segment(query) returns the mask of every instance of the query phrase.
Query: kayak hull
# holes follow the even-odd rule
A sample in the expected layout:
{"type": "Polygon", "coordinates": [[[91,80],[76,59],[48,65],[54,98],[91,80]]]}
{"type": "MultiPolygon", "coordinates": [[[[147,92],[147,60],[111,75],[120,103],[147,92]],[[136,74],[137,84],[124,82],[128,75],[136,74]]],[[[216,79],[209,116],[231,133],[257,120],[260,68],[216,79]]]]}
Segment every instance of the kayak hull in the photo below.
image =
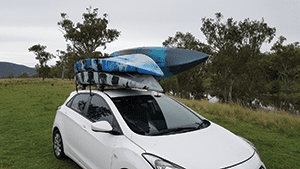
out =
{"type": "Polygon", "coordinates": [[[134,54],[143,54],[148,56],[156,62],[159,67],[160,67],[164,74],[163,76],[158,76],[154,77],[158,80],[160,80],[172,76],[187,70],[194,67],[199,64],[206,61],[210,55],[200,52],[182,49],[173,48],[161,47],[142,47],[140,48],[136,48],[121,50],[113,53],[109,56],[114,56],[112,57],[118,56],[134,54]]]}
{"type": "Polygon", "coordinates": [[[127,55],[123,55],[118,57],[114,57],[97,59],[91,59],[81,60],[77,62],[74,66],[74,69],[75,73],[86,71],[101,71],[105,72],[124,73],[134,73],[147,74],[157,76],[162,76],[164,75],[162,71],[158,65],[149,57],[143,54],[131,54],[127,55]]]}

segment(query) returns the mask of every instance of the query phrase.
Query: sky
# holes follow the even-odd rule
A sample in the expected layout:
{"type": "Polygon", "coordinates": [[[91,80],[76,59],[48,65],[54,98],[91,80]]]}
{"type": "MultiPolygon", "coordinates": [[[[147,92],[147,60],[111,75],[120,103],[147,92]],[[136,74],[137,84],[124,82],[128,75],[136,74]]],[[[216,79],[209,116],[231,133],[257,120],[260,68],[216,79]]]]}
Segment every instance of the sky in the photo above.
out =
{"type": "MultiPolygon", "coordinates": [[[[111,53],[118,50],[129,48],[148,46],[162,46],[162,44],[169,36],[174,37],[176,32],[181,32],[185,33],[189,32],[202,42],[206,44],[206,38],[200,30],[202,18],[215,18],[215,13],[222,12],[224,19],[232,18],[236,21],[242,21],[247,18],[260,21],[264,19],[268,26],[276,28],[276,36],[271,43],[263,46],[262,51],[270,51],[271,46],[278,40],[278,37],[282,35],[287,38],[286,44],[300,41],[300,0],[291,1],[287,0],[210,0],[203,1],[199,0],[94,0],[1,0],[0,13],[0,61],[10,62],[25,65],[33,68],[38,62],[35,58],[35,54],[27,50],[32,46],[38,44],[47,46],[46,51],[56,55],[56,50],[66,50],[66,42],[57,24],[61,19],[60,13],[67,13],[70,19],[75,23],[82,22],[82,15],[90,5],[93,8],[98,8],[99,18],[106,12],[109,16],[109,21],[108,28],[121,31],[120,37],[115,41],[107,45],[105,50],[101,47],[96,50],[106,53],[111,53]]],[[[55,65],[57,58],[48,62],[48,65],[55,65]]]]}

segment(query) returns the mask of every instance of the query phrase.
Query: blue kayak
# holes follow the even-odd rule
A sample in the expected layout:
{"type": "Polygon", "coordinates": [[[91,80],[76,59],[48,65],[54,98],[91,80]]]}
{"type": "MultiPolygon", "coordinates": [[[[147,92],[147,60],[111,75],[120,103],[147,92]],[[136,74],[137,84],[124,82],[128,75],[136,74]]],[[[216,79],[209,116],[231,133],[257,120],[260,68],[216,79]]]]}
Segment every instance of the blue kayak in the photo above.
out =
{"type": "Polygon", "coordinates": [[[196,66],[201,63],[206,61],[210,55],[200,52],[182,49],[173,48],[161,47],[142,47],[140,48],[135,48],[122,50],[115,52],[110,55],[114,57],[117,56],[136,54],[143,54],[148,56],[154,60],[164,73],[164,76],[156,76],[156,79],[159,80],[169,77],[187,70],[196,66]]]}
{"type": "Polygon", "coordinates": [[[74,69],[75,73],[86,71],[110,72],[125,73],[136,73],[152,75],[157,76],[162,76],[164,75],[162,71],[158,65],[149,57],[143,54],[130,54],[128,55],[123,55],[118,57],[114,57],[99,59],[91,59],[81,60],[77,62],[74,66],[74,69]]]}

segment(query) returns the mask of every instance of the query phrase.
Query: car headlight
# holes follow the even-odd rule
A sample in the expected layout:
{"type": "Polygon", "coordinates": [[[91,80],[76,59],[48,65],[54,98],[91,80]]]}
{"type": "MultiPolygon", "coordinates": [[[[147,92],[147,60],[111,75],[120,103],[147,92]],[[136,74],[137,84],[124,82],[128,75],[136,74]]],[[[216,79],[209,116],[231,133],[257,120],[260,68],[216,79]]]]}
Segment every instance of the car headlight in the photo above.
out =
{"type": "Polygon", "coordinates": [[[155,169],[184,169],[184,168],[177,165],[173,163],[163,159],[157,156],[147,153],[143,153],[142,155],[151,166],[155,169]]]}
{"type": "Polygon", "coordinates": [[[239,137],[249,144],[255,151],[259,156],[260,158],[260,154],[258,150],[254,144],[250,141],[240,136],[239,137]]]}

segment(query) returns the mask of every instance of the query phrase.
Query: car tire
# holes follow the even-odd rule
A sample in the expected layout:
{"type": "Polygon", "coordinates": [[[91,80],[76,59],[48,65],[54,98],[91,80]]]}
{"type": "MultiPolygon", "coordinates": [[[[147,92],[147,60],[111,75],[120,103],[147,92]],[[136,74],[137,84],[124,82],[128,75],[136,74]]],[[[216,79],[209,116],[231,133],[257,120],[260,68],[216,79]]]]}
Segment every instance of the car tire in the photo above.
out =
{"type": "Polygon", "coordinates": [[[54,131],[53,136],[53,144],[54,154],[57,159],[63,159],[65,156],[63,147],[63,143],[61,135],[58,129],[54,131]]]}

